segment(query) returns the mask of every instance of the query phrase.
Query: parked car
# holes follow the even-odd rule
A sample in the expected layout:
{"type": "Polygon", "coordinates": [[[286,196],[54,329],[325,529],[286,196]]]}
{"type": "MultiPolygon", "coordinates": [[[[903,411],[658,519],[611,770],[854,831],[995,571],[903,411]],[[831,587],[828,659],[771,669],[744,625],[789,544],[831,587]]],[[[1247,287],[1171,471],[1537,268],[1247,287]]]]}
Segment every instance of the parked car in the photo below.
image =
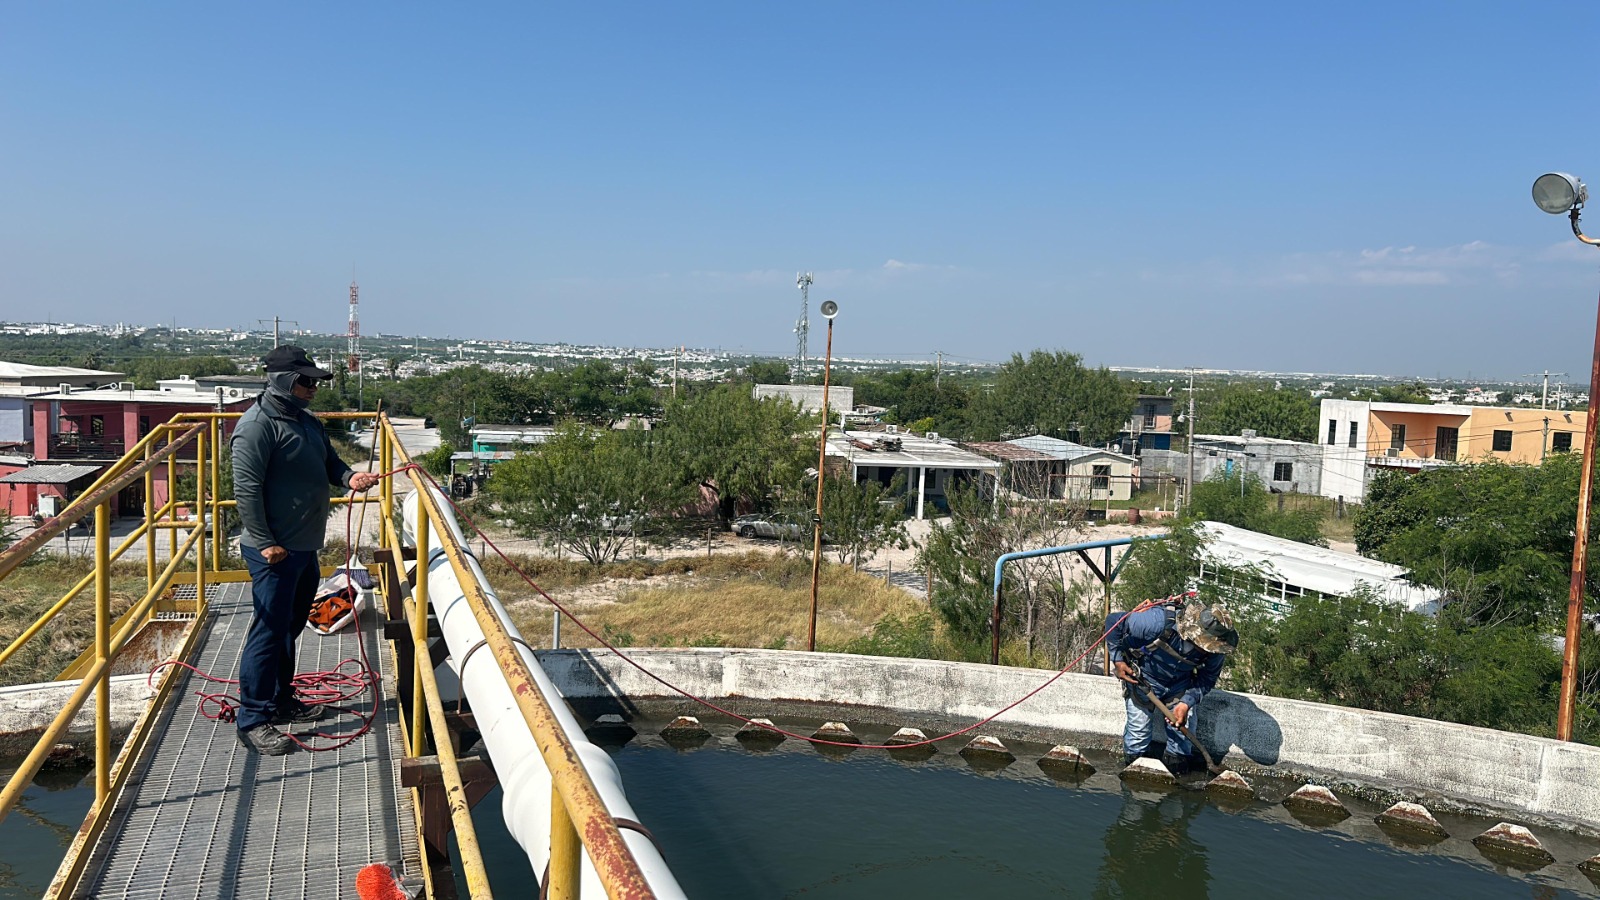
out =
{"type": "Polygon", "coordinates": [[[738,517],[732,523],[732,531],[745,538],[761,537],[788,540],[800,540],[810,536],[811,526],[810,522],[801,523],[780,515],[752,514],[738,517]]]}

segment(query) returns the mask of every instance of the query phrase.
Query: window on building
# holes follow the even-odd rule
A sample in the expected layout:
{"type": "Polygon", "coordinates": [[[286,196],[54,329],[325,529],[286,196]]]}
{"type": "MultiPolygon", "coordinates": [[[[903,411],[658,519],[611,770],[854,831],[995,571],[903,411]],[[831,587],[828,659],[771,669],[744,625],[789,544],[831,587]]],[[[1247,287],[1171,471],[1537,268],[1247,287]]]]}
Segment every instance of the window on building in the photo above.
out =
{"type": "Polygon", "coordinates": [[[1358,426],[1358,422],[1350,422],[1348,432],[1348,446],[1351,448],[1357,448],[1358,426]]]}
{"type": "Polygon", "coordinates": [[[1109,490],[1110,486],[1111,465],[1094,465],[1092,468],[1092,475],[1091,486],[1092,490],[1100,491],[1109,490]]]}
{"type": "Polygon", "coordinates": [[[140,416],[138,419],[138,431],[141,438],[149,434],[151,426],[149,416],[140,416]]]}
{"type": "Polygon", "coordinates": [[[1153,403],[1145,403],[1143,409],[1144,427],[1149,428],[1153,428],[1156,420],[1156,405],[1153,403]]]}
{"type": "Polygon", "coordinates": [[[1555,452],[1570,452],[1572,448],[1572,432],[1559,431],[1552,433],[1552,437],[1551,449],[1555,452]]]}
{"type": "Polygon", "coordinates": [[[1396,424],[1391,427],[1390,449],[1398,451],[1403,449],[1405,445],[1406,431],[1406,426],[1403,424],[1396,424]]]}
{"type": "Polygon", "coordinates": [[[1510,430],[1494,430],[1492,437],[1492,450],[1495,452],[1509,452],[1512,448],[1512,442],[1513,432],[1510,430]]]}
{"type": "Polygon", "coordinates": [[[1337,425],[1338,423],[1336,419],[1328,419],[1327,440],[1327,445],[1335,445],[1337,438],[1337,425]]]}
{"type": "Polygon", "coordinates": [[[90,434],[97,436],[104,435],[105,431],[104,415],[92,415],[90,418],[90,434]]]}
{"type": "Polygon", "coordinates": [[[1434,458],[1446,461],[1455,461],[1457,454],[1459,433],[1457,427],[1436,427],[1436,433],[1434,451],[1434,458]]]}
{"type": "Polygon", "coordinates": [[[1274,471],[1273,480],[1280,482],[1289,482],[1293,481],[1293,464],[1289,462],[1276,462],[1274,465],[1274,471]]]}

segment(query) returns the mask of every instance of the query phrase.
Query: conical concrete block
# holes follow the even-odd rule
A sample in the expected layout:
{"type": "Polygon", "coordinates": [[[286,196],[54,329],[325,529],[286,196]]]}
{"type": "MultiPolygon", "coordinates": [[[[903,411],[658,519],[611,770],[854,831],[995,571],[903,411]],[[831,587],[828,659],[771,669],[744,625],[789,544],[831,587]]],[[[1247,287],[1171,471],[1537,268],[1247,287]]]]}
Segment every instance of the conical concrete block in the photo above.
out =
{"type": "Polygon", "coordinates": [[[1284,799],[1283,804],[1296,818],[1311,824],[1331,824],[1349,817],[1349,811],[1331,790],[1319,785],[1306,784],[1284,799]]]}
{"type": "Polygon", "coordinates": [[[1062,780],[1080,781],[1093,774],[1097,769],[1087,761],[1076,747],[1065,745],[1057,745],[1038,760],[1038,767],[1049,776],[1062,780]]]}
{"type": "Polygon", "coordinates": [[[1421,839],[1425,841],[1437,841],[1448,837],[1448,833],[1426,807],[1415,803],[1401,801],[1394,804],[1375,818],[1376,823],[1387,833],[1402,838],[1421,839]]]}
{"type": "Polygon", "coordinates": [[[1161,761],[1145,757],[1136,759],[1122,770],[1120,777],[1125,780],[1147,786],[1174,786],[1177,780],[1161,761]]]}
{"type": "Polygon", "coordinates": [[[1016,757],[1000,740],[991,736],[980,735],[971,740],[959,753],[973,768],[987,771],[996,771],[1012,764],[1016,757]]]}
{"type": "Polygon", "coordinates": [[[1209,782],[1206,786],[1207,793],[1213,796],[1233,800],[1253,800],[1255,796],[1255,791],[1249,782],[1242,776],[1231,770],[1224,770],[1209,782]]]}
{"type": "Polygon", "coordinates": [[[1519,825],[1501,822],[1473,839],[1473,843],[1486,858],[1518,868],[1529,870],[1540,868],[1554,861],[1554,857],[1528,829],[1519,825]]]}
{"type": "Polygon", "coordinates": [[[785,740],[786,736],[772,729],[775,725],[770,719],[757,717],[741,727],[735,734],[736,739],[746,748],[758,751],[763,751],[773,749],[785,740]]]}

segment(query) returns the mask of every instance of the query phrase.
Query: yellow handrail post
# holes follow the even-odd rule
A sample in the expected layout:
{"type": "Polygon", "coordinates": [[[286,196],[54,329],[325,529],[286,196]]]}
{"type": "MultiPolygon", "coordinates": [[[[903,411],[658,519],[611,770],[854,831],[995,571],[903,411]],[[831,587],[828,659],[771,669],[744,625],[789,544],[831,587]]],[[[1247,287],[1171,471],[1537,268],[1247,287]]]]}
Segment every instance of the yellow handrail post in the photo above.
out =
{"type": "Polygon", "coordinates": [[[196,434],[196,491],[195,514],[198,517],[195,524],[199,537],[196,547],[196,608],[197,618],[203,617],[206,610],[206,542],[205,538],[206,518],[205,514],[207,433],[203,430],[196,434]]]}
{"type": "MultiPolygon", "coordinates": [[[[171,524],[175,525],[179,500],[176,485],[176,453],[167,457],[166,473],[167,477],[167,488],[170,508],[169,517],[171,524]]],[[[178,540],[176,528],[170,528],[169,533],[169,552],[174,558],[177,554],[178,540]]],[[[166,437],[169,443],[173,440],[173,431],[163,424],[161,428],[167,432],[166,437]]]]}
{"type": "MultiPolygon", "coordinates": [[[[143,477],[143,488],[145,500],[144,509],[146,569],[147,583],[146,588],[147,592],[153,588],[156,579],[154,509],[154,476],[153,467],[147,467],[143,477]]],[[[151,444],[145,444],[144,459],[148,461],[151,455],[151,444]]]]}
{"type": "Polygon", "coordinates": [[[212,505],[210,510],[212,531],[211,543],[212,551],[212,572],[222,571],[222,531],[221,527],[222,517],[216,505],[220,498],[221,420],[212,417],[210,424],[210,473],[211,477],[210,496],[212,505]]]}
{"type": "MultiPolygon", "coordinates": [[[[428,516],[418,515],[417,535],[416,584],[413,591],[412,618],[412,633],[414,644],[425,647],[429,607],[428,596],[428,572],[430,533],[428,516]]],[[[422,666],[430,664],[431,657],[425,651],[413,659],[412,717],[411,722],[412,756],[423,756],[426,750],[423,730],[424,710],[422,666]]]]}
{"type": "Polygon", "coordinates": [[[111,622],[110,601],[110,497],[95,507],[95,655],[99,672],[97,690],[95,719],[96,735],[95,779],[97,804],[105,802],[110,790],[111,749],[110,684],[109,648],[111,622]]]}
{"type": "Polygon", "coordinates": [[[578,900],[581,889],[580,873],[581,845],[578,834],[559,791],[552,787],[550,853],[546,889],[549,900],[578,900]]]}
{"type": "MultiPolygon", "coordinates": [[[[381,471],[386,473],[393,470],[394,453],[392,429],[386,417],[380,417],[375,428],[375,439],[381,439],[380,463],[381,471]]],[[[380,492],[380,508],[385,523],[391,523],[393,514],[393,478],[386,478],[381,481],[380,492]]],[[[386,528],[380,528],[380,536],[387,533],[386,528]]]]}
{"type": "MultiPolygon", "coordinates": [[[[448,725],[435,675],[431,668],[419,665],[415,670],[423,675],[426,693],[418,696],[419,705],[424,701],[440,765],[440,772],[462,862],[462,868],[471,900],[490,900],[492,895],[471,815],[471,809],[460,774],[458,758],[449,737],[448,725]]],[[[425,638],[413,642],[415,659],[429,659],[429,649],[425,638]]]]}

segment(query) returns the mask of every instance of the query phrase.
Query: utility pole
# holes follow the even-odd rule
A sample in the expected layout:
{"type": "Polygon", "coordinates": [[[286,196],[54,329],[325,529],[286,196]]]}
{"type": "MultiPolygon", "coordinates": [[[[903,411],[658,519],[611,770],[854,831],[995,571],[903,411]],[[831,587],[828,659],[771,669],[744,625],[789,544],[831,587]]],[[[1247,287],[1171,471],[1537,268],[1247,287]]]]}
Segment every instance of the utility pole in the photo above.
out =
{"type": "Polygon", "coordinates": [[[677,395],[678,380],[679,360],[684,348],[681,344],[679,348],[675,348],[672,387],[672,395],[675,399],[677,395]]]}
{"type": "Polygon", "coordinates": [[[942,368],[942,351],[936,351],[936,391],[940,388],[942,368]]]}
{"type": "Polygon", "coordinates": [[[1192,501],[1192,492],[1195,474],[1195,461],[1193,441],[1195,434],[1194,367],[1189,369],[1189,407],[1187,421],[1188,465],[1188,474],[1184,494],[1184,509],[1188,508],[1192,501]]]}
{"type": "Polygon", "coordinates": [[[270,321],[273,326],[273,347],[281,346],[280,331],[280,323],[286,322],[296,327],[297,330],[300,326],[300,322],[293,320],[281,320],[279,316],[275,316],[271,319],[257,319],[258,324],[265,324],[270,321]]]}
{"type": "Polygon", "coordinates": [[[1549,382],[1552,375],[1560,377],[1565,377],[1569,373],[1552,373],[1547,370],[1541,373],[1530,373],[1523,376],[1530,378],[1542,376],[1543,382],[1543,387],[1541,397],[1541,409],[1548,409],[1549,382]]]}
{"type": "Polygon", "coordinates": [[[1544,461],[1547,453],[1550,418],[1547,415],[1543,420],[1543,433],[1541,447],[1541,465],[1544,461]]]}

